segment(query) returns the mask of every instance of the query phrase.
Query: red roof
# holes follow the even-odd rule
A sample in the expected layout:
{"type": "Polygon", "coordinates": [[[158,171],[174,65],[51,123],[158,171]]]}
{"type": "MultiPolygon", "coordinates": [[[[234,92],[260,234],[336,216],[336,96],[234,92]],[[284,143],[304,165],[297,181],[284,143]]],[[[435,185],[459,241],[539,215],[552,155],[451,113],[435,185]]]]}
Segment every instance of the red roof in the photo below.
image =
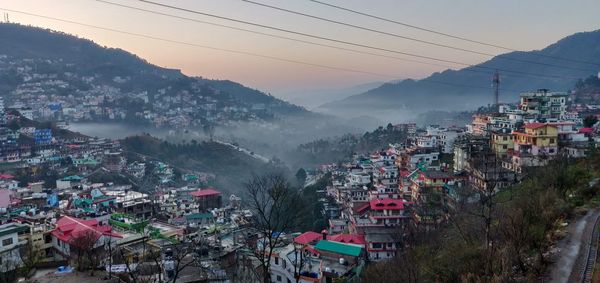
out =
{"type": "Polygon", "coordinates": [[[306,245],[319,240],[322,239],[322,235],[319,233],[311,231],[308,231],[294,238],[294,242],[301,244],[306,245]]]}
{"type": "Polygon", "coordinates": [[[365,245],[366,243],[365,237],[363,235],[353,234],[340,234],[336,235],[333,235],[327,238],[329,240],[337,242],[354,244],[365,245]]]}
{"type": "Polygon", "coordinates": [[[319,252],[311,246],[306,246],[304,249],[312,253],[313,254],[318,256],[319,254],[320,256],[320,252],[319,252]]]}
{"type": "Polygon", "coordinates": [[[9,174],[0,174],[0,180],[10,180],[14,178],[14,176],[9,174]]]}
{"type": "Polygon", "coordinates": [[[579,129],[579,133],[590,134],[594,132],[594,128],[586,127],[585,128],[581,128],[579,129]]]}
{"type": "Polygon", "coordinates": [[[369,208],[369,203],[365,203],[361,204],[361,202],[355,202],[353,207],[352,208],[354,214],[359,214],[363,212],[368,208],[369,208]]]}
{"type": "Polygon", "coordinates": [[[370,204],[370,208],[373,210],[402,210],[404,207],[404,201],[400,199],[395,199],[387,198],[385,199],[372,199],[369,204],[370,204]]]}
{"type": "Polygon", "coordinates": [[[108,225],[100,226],[96,219],[85,220],[68,216],[64,216],[56,222],[56,228],[50,233],[55,237],[59,239],[64,242],[70,243],[74,239],[90,231],[94,234],[97,241],[102,235],[112,237],[122,238],[122,236],[118,234],[112,232],[112,227],[108,225]]]}
{"type": "Polygon", "coordinates": [[[546,123],[533,122],[533,123],[524,124],[526,125],[523,127],[530,129],[534,129],[542,127],[546,125],[546,123]]]}
{"type": "Polygon", "coordinates": [[[222,193],[212,188],[206,188],[204,189],[200,189],[189,194],[193,196],[196,197],[210,196],[219,195],[222,193]]]}
{"type": "Polygon", "coordinates": [[[553,122],[547,124],[554,125],[574,125],[577,123],[570,121],[563,121],[559,122],[553,122]]]}

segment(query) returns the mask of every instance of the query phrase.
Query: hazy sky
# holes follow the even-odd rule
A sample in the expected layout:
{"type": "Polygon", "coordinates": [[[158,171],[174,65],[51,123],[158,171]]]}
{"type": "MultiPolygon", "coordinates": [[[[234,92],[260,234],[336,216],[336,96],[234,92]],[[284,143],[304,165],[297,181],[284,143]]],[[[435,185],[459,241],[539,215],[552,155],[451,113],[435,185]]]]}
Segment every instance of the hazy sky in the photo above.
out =
{"type": "MultiPolygon", "coordinates": [[[[305,89],[336,88],[373,81],[391,80],[397,78],[420,78],[445,68],[343,51],[279,39],[112,6],[92,0],[2,0],[0,8],[17,10],[162,38],[313,63],[382,74],[374,75],[327,69],[159,41],[10,12],[9,16],[11,21],[59,30],[90,39],[102,45],[121,48],[138,55],[157,65],[180,69],[186,74],[218,79],[230,79],[278,95],[305,89]]],[[[600,29],[600,0],[567,1],[561,0],[494,0],[413,0],[407,1],[321,0],[330,3],[423,27],[522,50],[540,49],[571,33],[600,29]]],[[[239,0],[154,0],[160,2],[205,12],[302,32],[396,50],[476,64],[489,57],[426,45],[388,36],[355,29],[253,5],[239,0]]],[[[504,50],[467,43],[326,7],[306,0],[283,1],[257,0],[256,1],[380,30],[431,41],[497,54],[504,50]]],[[[317,40],[189,13],[162,8],[133,0],[107,0],[123,4],[206,21],[311,41],[317,40]]],[[[321,43],[355,49],[360,48],[320,41],[321,43]]],[[[361,49],[365,51],[385,54],[385,52],[361,49]]],[[[387,55],[410,58],[402,55],[388,53],[387,55]]]]}

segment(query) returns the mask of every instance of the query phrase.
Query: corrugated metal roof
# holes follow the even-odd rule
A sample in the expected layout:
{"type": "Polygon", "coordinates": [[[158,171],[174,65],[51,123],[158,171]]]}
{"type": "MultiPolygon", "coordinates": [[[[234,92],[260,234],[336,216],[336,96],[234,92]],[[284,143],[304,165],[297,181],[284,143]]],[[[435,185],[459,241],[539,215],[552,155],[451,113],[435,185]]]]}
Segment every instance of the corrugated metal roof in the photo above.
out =
{"type": "Polygon", "coordinates": [[[335,242],[324,240],[320,240],[315,247],[317,250],[352,256],[359,257],[362,251],[362,247],[357,245],[340,243],[339,242],[335,242]]]}

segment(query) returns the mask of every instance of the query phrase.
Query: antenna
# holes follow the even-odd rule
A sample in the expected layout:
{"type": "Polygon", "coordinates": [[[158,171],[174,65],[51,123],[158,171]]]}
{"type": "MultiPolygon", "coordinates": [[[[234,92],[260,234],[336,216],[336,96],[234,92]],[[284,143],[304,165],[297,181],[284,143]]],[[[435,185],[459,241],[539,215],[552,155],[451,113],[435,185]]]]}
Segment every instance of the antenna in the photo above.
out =
{"type": "Polygon", "coordinates": [[[499,89],[500,79],[499,72],[496,70],[493,76],[492,85],[493,89],[494,101],[494,106],[498,106],[499,104],[499,89]]]}

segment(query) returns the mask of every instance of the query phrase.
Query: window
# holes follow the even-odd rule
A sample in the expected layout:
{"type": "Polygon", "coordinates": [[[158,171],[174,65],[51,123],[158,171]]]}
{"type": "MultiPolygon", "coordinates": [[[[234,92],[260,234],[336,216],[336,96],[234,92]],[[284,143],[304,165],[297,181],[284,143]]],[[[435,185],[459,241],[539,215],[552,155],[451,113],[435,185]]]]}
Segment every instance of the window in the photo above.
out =
{"type": "Polygon", "coordinates": [[[13,238],[9,238],[2,240],[2,246],[7,246],[13,244],[13,238]]]}
{"type": "Polygon", "coordinates": [[[507,141],[507,136],[503,136],[503,140],[506,141],[507,141]]]}
{"type": "Polygon", "coordinates": [[[277,275],[276,279],[277,277],[277,281],[280,281],[278,282],[282,281],[282,277],[279,275],[277,275]]]}
{"type": "Polygon", "coordinates": [[[507,145],[503,145],[502,147],[503,149],[507,149],[507,145]]]}
{"type": "Polygon", "coordinates": [[[550,143],[554,143],[555,141],[555,139],[554,138],[550,138],[550,143]]]}
{"type": "Polygon", "coordinates": [[[276,257],[274,259],[276,265],[279,265],[279,259],[280,258],[276,257]]]}

